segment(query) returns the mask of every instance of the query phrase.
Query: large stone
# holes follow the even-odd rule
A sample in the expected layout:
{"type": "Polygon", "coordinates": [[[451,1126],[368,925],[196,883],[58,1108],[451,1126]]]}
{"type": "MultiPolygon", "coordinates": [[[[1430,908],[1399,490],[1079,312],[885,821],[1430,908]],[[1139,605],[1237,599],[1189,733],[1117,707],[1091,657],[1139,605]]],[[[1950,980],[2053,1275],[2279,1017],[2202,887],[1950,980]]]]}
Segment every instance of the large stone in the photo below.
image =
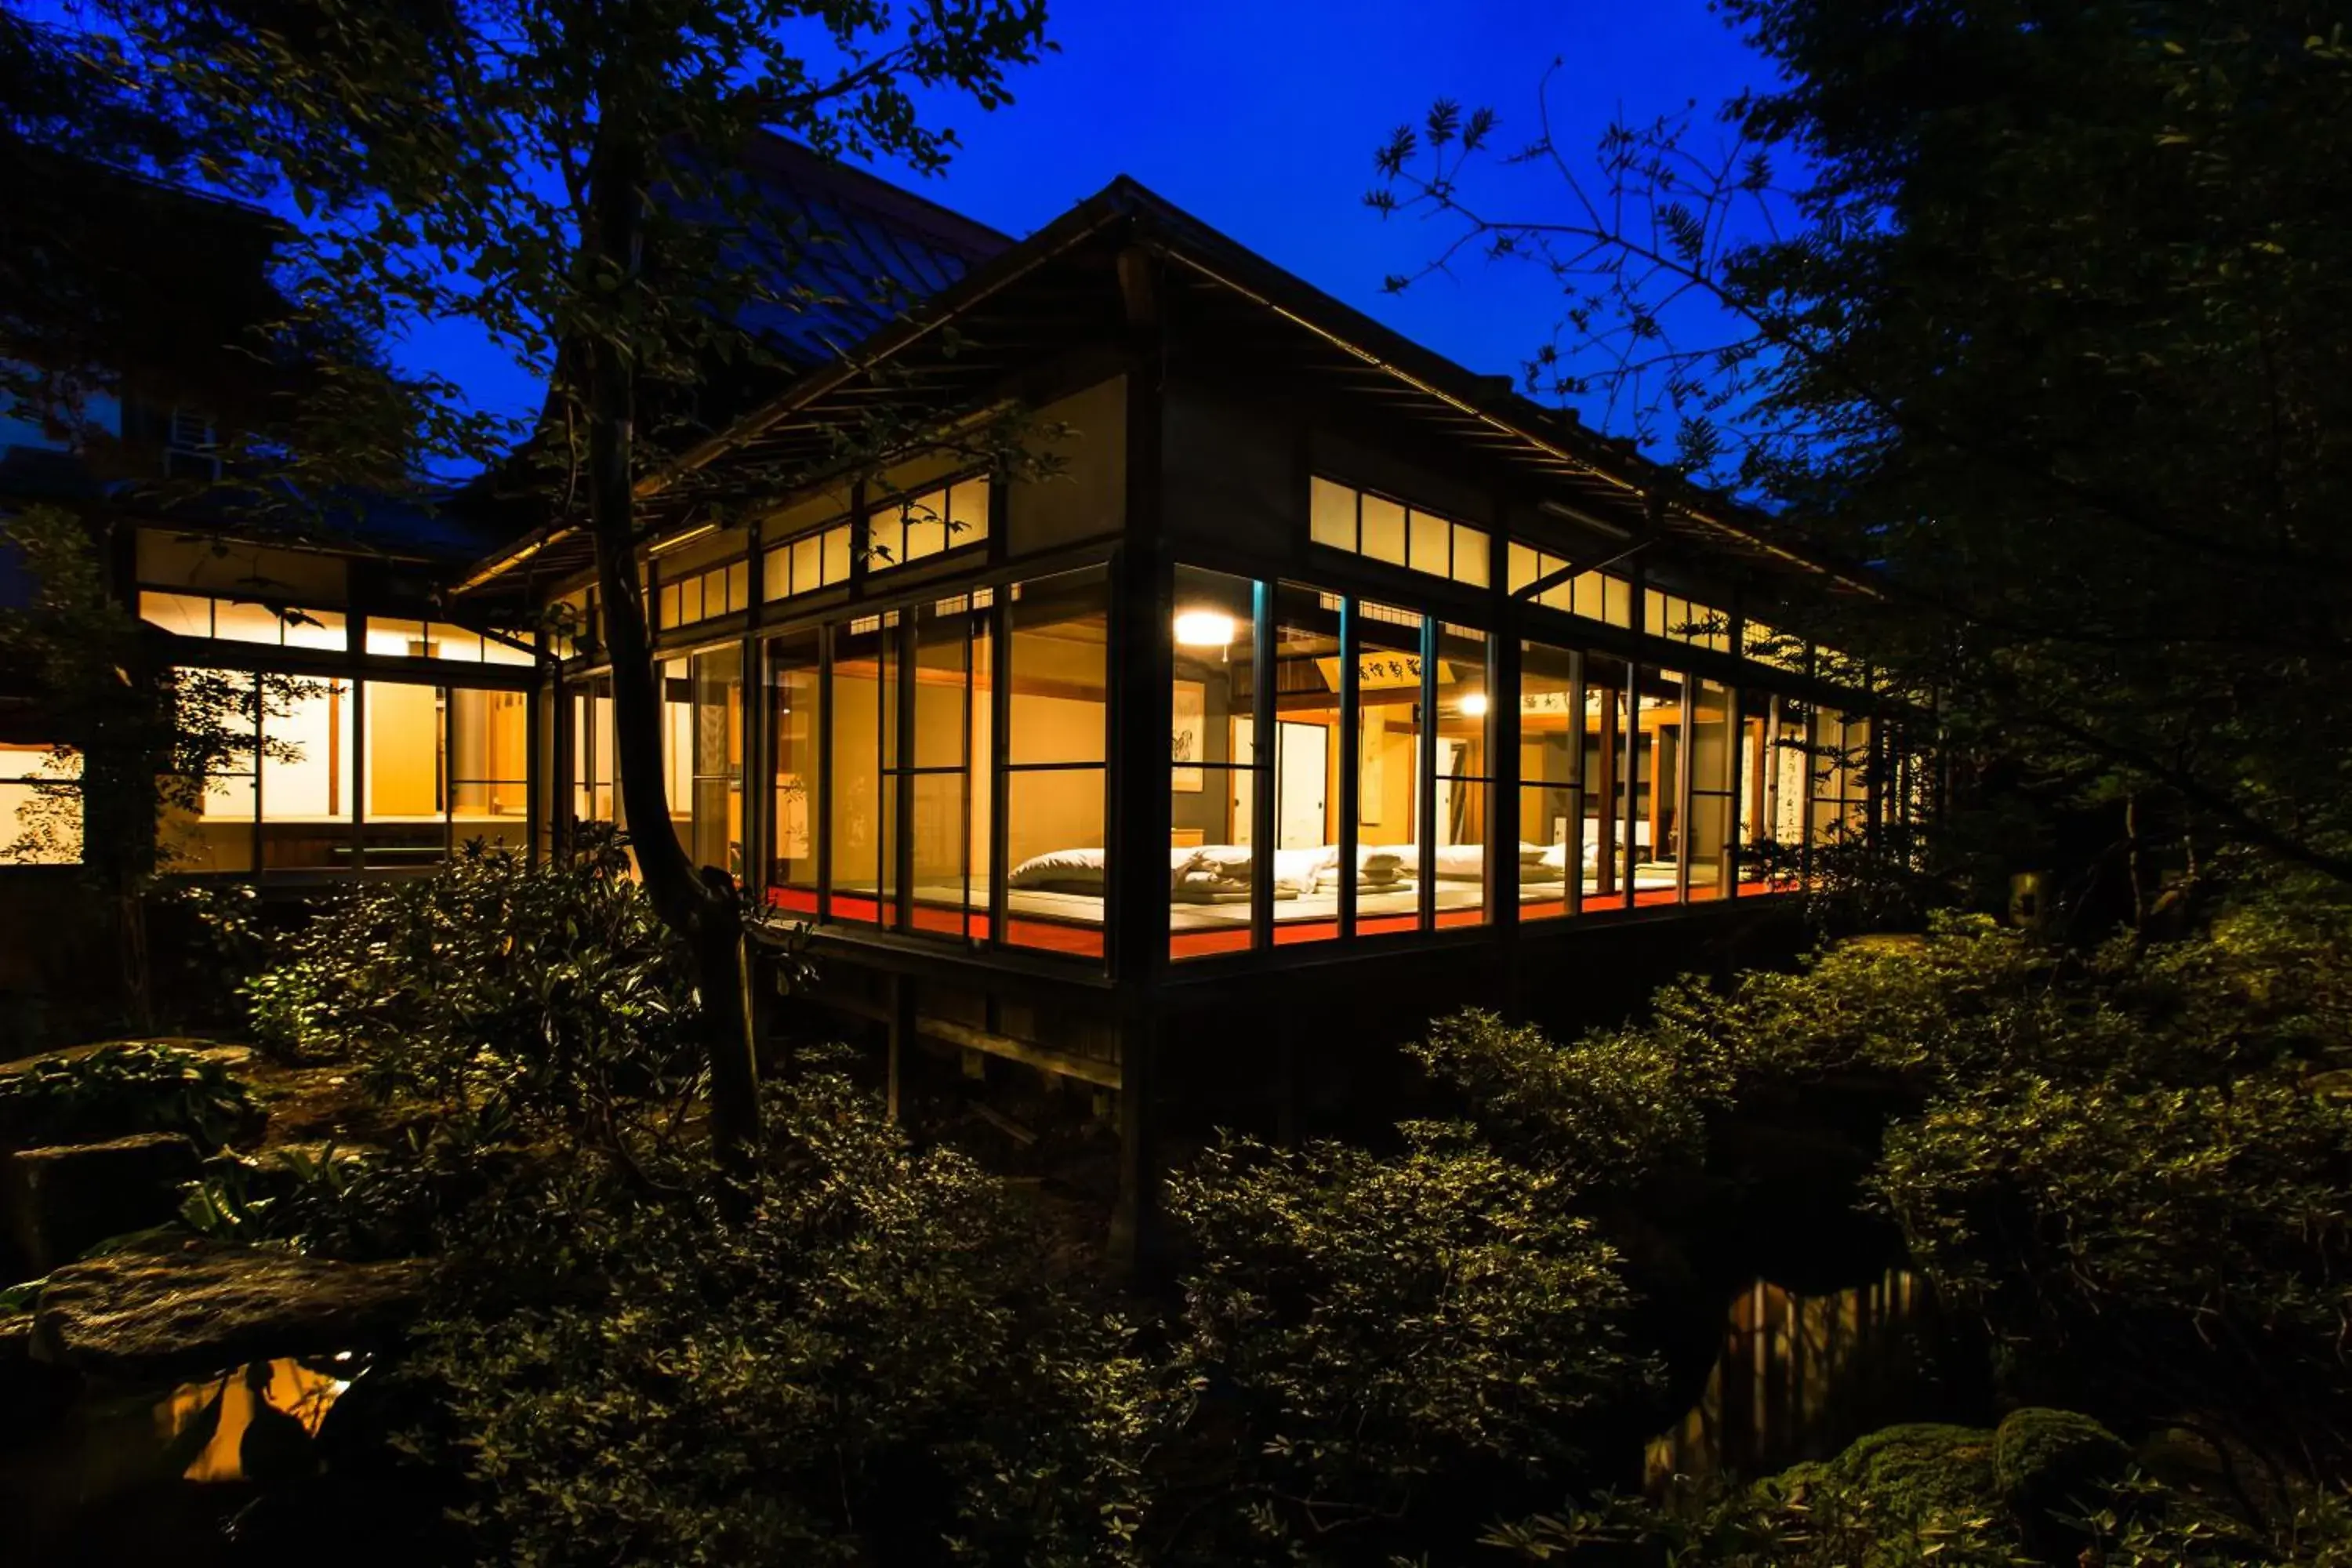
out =
{"type": "Polygon", "coordinates": [[[36,1308],[32,1354],[94,1376],[141,1382],[194,1378],[260,1359],[381,1349],[398,1338],[419,1305],[425,1279],[422,1263],[346,1264],[312,1259],[278,1249],[192,1240],[152,1243],[65,1267],[51,1276],[36,1308]]]}
{"type": "Polygon", "coordinates": [[[1997,1482],[2003,1500],[2024,1527],[2029,1540],[2045,1549],[2044,1555],[2074,1540],[2076,1532],[2070,1522],[2099,1506],[2129,1468],[2133,1457],[2126,1443],[2093,1418],[2074,1412],[2026,1406],[2010,1413],[1994,1431],[1993,1454],[1997,1482]]]}
{"type": "Polygon", "coordinates": [[[0,1205],[5,1205],[8,1237],[29,1275],[46,1274],[102,1239],[164,1224],[178,1212],[180,1185],[198,1177],[203,1161],[193,1142],[179,1133],[144,1133],[98,1143],[21,1150],[7,1155],[0,1165],[0,1205]]]}
{"type": "Polygon", "coordinates": [[[37,1362],[31,1356],[32,1313],[0,1314],[0,1406],[17,1426],[42,1424],[65,1409],[79,1388],[79,1379],[68,1370],[37,1362]]]}

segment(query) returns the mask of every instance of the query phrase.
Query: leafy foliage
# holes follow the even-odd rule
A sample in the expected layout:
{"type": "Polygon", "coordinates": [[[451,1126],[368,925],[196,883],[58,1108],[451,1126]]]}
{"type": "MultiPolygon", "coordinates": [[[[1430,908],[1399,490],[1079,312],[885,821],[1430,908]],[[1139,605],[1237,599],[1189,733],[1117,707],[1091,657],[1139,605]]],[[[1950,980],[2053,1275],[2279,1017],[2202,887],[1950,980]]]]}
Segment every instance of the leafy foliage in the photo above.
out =
{"type": "Polygon", "coordinates": [[[1470,1010],[1433,1021],[1427,1037],[1406,1047],[1434,1077],[1462,1090],[1494,1146],[1554,1173],[1570,1192],[1584,1195],[1607,1188],[1628,1189],[1667,1167],[1695,1167],[1703,1158],[1706,1112],[1729,1094],[1727,1061],[1714,1037],[1669,1016],[1638,1035],[1601,1033],[1559,1045],[1531,1026],[1512,1024],[1488,1012],[1470,1010]]]}
{"type": "Polygon", "coordinates": [[[554,1131],[613,1141],[669,1129],[703,1082],[692,1028],[697,1004],[692,973],[679,943],[656,919],[618,842],[609,834],[592,839],[578,855],[532,866],[514,851],[469,843],[436,876],[347,889],[283,943],[276,961],[247,986],[254,1028],[262,1047],[290,1059],[321,1057],[354,1060],[377,1094],[419,1100],[454,1114],[499,1117],[528,1139],[554,1131]]]}
{"type": "Polygon", "coordinates": [[[1193,1514],[1212,1545],[1181,1537],[1164,1545],[1227,1560],[1241,1553],[1298,1552],[1318,1562],[1377,1561],[1412,1539],[1444,1539],[1512,1498],[1560,1484],[1589,1455],[1597,1433],[1644,1387],[1652,1369],[1623,1342],[1623,1319],[1633,1304],[1610,1248],[1565,1206],[1571,1195],[1560,1179],[1514,1164],[1478,1144],[1466,1127],[1408,1125],[1408,1151],[1390,1161],[1331,1142],[1291,1153],[1237,1140],[1223,1143],[1172,1185],[1168,1205],[1199,1254],[1185,1284],[1186,1330],[1178,1365],[1193,1378],[1206,1415],[1238,1422],[1233,1470],[1218,1476],[1222,1511],[1193,1514]]]}
{"type": "MultiPolygon", "coordinates": [[[[1917,689],[1934,689],[1954,755],[2016,759],[2019,770],[1983,781],[2065,813],[2097,808],[2098,837],[2069,851],[2075,892],[2103,883],[2137,907],[2165,868],[2194,876],[2245,856],[2352,879],[2342,777],[2352,740],[2341,706],[2348,551],[2334,517],[2352,479],[2344,319],[2352,260],[2344,225],[2352,57],[2339,8],[2294,0],[2155,0],[2122,5],[1731,0],[1720,11],[1758,49],[1775,86],[1704,115],[1637,116],[1605,132],[1589,161],[1555,136],[1549,83],[1513,153],[1496,128],[1473,140],[1407,126],[1381,149],[1380,210],[1439,214],[1454,225],[1433,271],[1463,251],[1538,268],[1559,288],[1559,313],[1526,360],[1529,393],[1580,400],[1613,429],[1665,446],[1685,476],[1742,490],[1784,512],[1809,548],[1881,570],[1885,596],[1804,605],[1797,622],[1917,689]],[[1558,176],[1553,197],[1522,206],[1527,185],[1478,178],[1496,152],[1558,176]]],[[[1670,501],[1704,500],[1660,473],[1670,501]]]]}
{"type": "Polygon", "coordinates": [[[28,506],[0,526],[0,545],[19,552],[36,587],[28,604],[0,610],[0,647],[36,695],[54,745],[32,795],[13,822],[0,823],[0,863],[79,863],[86,881],[113,902],[122,982],[135,1018],[145,1027],[152,989],[141,901],[174,856],[172,823],[196,814],[215,777],[252,769],[259,759],[289,760],[292,747],[259,740],[258,718],[282,714],[310,689],[302,680],[201,669],[155,670],[138,621],[112,595],[100,540],[80,518],[55,507],[28,506]]]}
{"type": "Polygon", "coordinates": [[[2346,975],[2352,971],[2352,926],[2340,901],[2270,899],[2225,911],[2205,933],[2154,945],[2124,939],[2085,954],[1975,920],[1943,920],[1921,939],[1871,939],[1830,949],[1796,974],[1751,973],[1725,994],[1693,985],[1663,996],[1654,1018],[1617,1037],[1630,1053],[1693,1053],[1747,1096],[1869,1079],[1886,1086],[1893,1118],[1870,1185],[1948,1307],[1981,1316],[2005,1345],[2012,1380],[2095,1410],[2136,1415],[2192,1410],[2251,1448],[2327,1475],[2352,1451],[2339,1420],[2352,1388],[2339,1352],[2352,1140],[2346,975]]]}
{"type": "Polygon", "coordinates": [[[953,1152],[910,1152],[872,1102],[838,1076],[820,1070],[780,1087],[763,1168],[739,1186],[707,1165],[659,1163],[657,1200],[595,1158],[562,1167],[478,1215],[446,1261],[449,1310],[428,1330],[422,1374],[438,1383],[460,1430],[473,1499],[461,1517],[485,1562],[842,1563],[929,1560],[1082,1564],[1135,1561],[1129,1541],[1142,1509],[1140,1458],[1158,1415],[1153,1384],[1121,1325],[1070,1283],[1043,1277],[1028,1225],[1001,1186],[953,1152]]]}
{"type": "Polygon", "coordinates": [[[182,1131],[210,1150],[257,1131],[262,1113],[247,1087],[220,1061],[176,1047],[145,1043],[110,1044],[80,1055],[47,1059],[0,1075],[0,1149],[97,1142],[144,1132],[182,1131]]]}

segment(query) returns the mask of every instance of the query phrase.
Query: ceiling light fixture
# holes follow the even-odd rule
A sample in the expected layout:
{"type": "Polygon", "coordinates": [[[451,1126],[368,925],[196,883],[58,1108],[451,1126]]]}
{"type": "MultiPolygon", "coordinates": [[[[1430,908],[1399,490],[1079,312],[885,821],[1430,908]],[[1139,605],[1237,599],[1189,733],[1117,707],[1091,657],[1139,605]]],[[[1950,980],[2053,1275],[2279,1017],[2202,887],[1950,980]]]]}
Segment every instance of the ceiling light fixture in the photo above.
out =
{"type": "Polygon", "coordinates": [[[1213,609],[1193,609],[1177,612],[1173,624],[1174,637],[1178,646],[1189,647],[1226,647],[1233,642],[1237,624],[1233,616],[1213,609]]]}

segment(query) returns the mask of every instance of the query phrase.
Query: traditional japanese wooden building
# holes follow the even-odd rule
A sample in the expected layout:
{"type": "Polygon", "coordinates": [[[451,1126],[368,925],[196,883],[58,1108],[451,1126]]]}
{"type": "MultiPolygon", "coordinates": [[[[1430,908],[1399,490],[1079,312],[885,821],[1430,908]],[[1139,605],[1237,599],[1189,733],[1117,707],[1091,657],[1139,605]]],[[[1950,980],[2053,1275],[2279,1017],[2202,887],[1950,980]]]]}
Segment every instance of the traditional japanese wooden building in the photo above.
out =
{"type": "MultiPolygon", "coordinates": [[[[673,826],[701,864],[725,868],[765,905],[814,923],[835,1002],[888,1022],[894,1062],[919,1037],[1011,1058],[1118,1096],[1134,1195],[1149,1192],[1153,1105],[1223,1087],[1366,1010],[1415,1022],[1454,1002],[1508,1003],[1610,960],[1600,931],[1718,918],[1803,884],[1825,847],[1869,833],[1918,786],[1856,668],[1805,639],[1786,608],[1841,582],[1769,519],[1690,501],[1633,452],[1393,334],[1123,179],[1023,242],[1003,242],[895,193],[836,193],[830,217],[923,294],[644,487],[662,521],[644,577],[663,676],[673,826]],[[1034,410],[1059,461],[1051,477],[996,479],[956,432],[1013,406],[1034,410]],[[915,399],[938,423],[892,462],[826,468],[838,433],[915,399]],[[812,475],[746,511],[730,474],[812,475]]],[[[465,580],[460,601],[570,607],[583,628],[539,696],[550,717],[542,811],[552,825],[618,815],[587,538],[556,524],[488,559],[465,580]]]]}
{"type": "MultiPolygon", "coordinates": [[[[769,322],[796,374],[641,487],[656,527],[642,579],[660,666],[672,826],[699,864],[726,869],[761,905],[813,925],[831,1004],[887,1024],[894,1068],[917,1040],[1024,1062],[1118,1105],[1130,1226],[1149,1213],[1158,1110],[1260,1081],[1288,1096],[1368,1017],[1407,1028],[1452,1004],[1514,1005],[1603,974],[1629,932],[1685,941],[1805,884],[1820,857],[1906,814],[1925,784],[1857,668],[1808,640],[1800,606],[1849,584],[1779,521],[1691,495],[1632,451],[1387,331],[1124,179],[1017,243],[887,184],[777,147],[757,162],[790,223],[813,234],[806,309],[769,322]],[[967,437],[1004,410],[1027,410],[1054,473],[1003,478],[967,437]],[[834,456],[884,407],[909,436],[854,463],[834,456]]],[[[555,852],[576,825],[620,816],[588,537],[561,519],[454,566],[464,529],[422,522],[405,551],[210,552],[142,532],[125,584],[184,662],[311,677],[305,697],[257,721],[279,746],[181,830],[193,868],[283,879],[415,868],[475,836],[555,852]]]]}

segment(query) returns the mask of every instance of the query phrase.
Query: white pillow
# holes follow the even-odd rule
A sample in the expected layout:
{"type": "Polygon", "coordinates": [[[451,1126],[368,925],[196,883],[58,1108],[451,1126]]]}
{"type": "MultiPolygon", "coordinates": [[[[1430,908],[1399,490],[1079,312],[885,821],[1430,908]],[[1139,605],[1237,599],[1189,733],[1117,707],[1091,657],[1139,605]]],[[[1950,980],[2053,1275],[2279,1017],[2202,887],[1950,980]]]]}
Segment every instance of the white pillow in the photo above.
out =
{"type": "Polygon", "coordinates": [[[1082,847],[1046,852],[1021,862],[1008,876],[1009,888],[1033,888],[1046,884],[1089,884],[1098,887],[1104,882],[1105,851],[1099,847],[1082,847]]]}
{"type": "Polygon", "coordinates": [[[1300,896],[1313,893],[1323,871],[1331,861],[1325,847],[1278,849],[1274,852],[1274,873],[1277,890],[1287,889],[1300,896]]]}
{"type": "Polygon", "coordinates": [[[1249,846],[1217,845],[1201,847],[1194,851],[1192,865],[1214,869],[1223,876],[1246,878],[1255,859],[1255,850],[1249,846]]]}
{"type": "Polygon", "coordinates": [[[1437,847],[1435,853],[1436,873],[1439,877],[1454,879],[1482,879],[1486,870],[1486,852],[1484,845],[1445,845],[1437,847]]]}

